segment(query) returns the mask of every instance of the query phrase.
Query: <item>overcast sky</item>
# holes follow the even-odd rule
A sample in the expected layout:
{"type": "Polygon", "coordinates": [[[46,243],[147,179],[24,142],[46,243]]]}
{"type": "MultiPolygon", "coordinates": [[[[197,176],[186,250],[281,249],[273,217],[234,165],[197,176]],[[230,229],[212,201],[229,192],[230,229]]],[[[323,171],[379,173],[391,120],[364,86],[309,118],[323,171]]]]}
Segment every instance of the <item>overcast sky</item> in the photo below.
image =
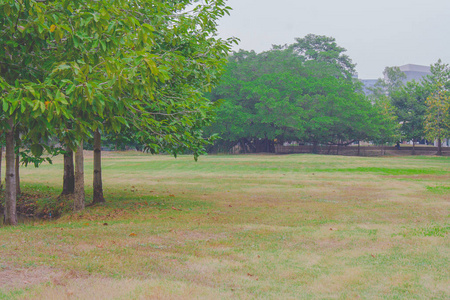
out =
{"type": "Polygon", "coordinates": [[[244,49],[259,52],[269,50],[272,44],[280,45],[293,43],[295,37],[303,37],[310,33],[334,37],[339,45],[347,49],[347,53],[354,62],[360,78],[369,79],[382,77],[382,72],[385,66],[398,66],[410,63],[414,64],[427,65],[434,63],[440,58],[446,63],[450,63],[450,0],[282,0],[228,0],[227,5],[232,7],[231,16],[225,16],[219,23],[220,37],[236,36],[242,41],[233,50],[244,49]]]}

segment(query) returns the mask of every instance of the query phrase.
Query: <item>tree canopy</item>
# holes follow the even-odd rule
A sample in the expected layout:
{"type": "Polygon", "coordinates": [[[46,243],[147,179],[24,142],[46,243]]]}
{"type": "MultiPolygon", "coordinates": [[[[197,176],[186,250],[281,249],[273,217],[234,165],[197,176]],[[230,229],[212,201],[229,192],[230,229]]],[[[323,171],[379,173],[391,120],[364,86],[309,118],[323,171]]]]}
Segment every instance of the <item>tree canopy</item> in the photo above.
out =
{"type": "Polygon", "coordinates": [[[230,56],[226,71],[218,87],[210,94],[213,100],[223,99],[223,103],[218,112],[217,122],[210,128],[210,132],[217,132],[223,139],[223,145],[230,145],[237,142],[245,143],[255,150],[262,151],[271,150],[267,145],[258,150],[258,144],[271,144],[275,142],[294,141],[315,144],[347,144],[357,140],[375,139],[380,132],[379,128],[384,121],[379,118],[381,107],[375,105],[360,92],[360,84],[351,77],[354,72],[354,66],[349,58],[343,54],[344,49],[336,45],[334,39],[320,36],[309,35],[303,39],[297,39],[297,43],[285,46],[275,46],[272,50],[261,53],[241,51],[230,56]]]}
{"type": "MultiPolygon", "coordinates": [[[[47,1],[23,0],[19,1],[0,1],[0,84],[2,111],[0,126],[9,136],[13,136],[16,128],[28,128],[24,135],[32,142],[30,148],[34,155],[41,156],[48,139],[56,137],[70,148],[74,149],[100,130],[107,132],[129,131],[152,152],[167,151],[174,154],[189,148],[197,158],[207,143],[203,135],[202,126],[209,123],[213,115],[214,104],[202,95],[218,81],[233,39],[224,40],[217,37],[217,20],[230,10],[223,0],[200,2],[195,0],[173,1],[140,0],[134,1],[115,0],[111,1],[69,1],[65,0],[47,1]]],[[[9,210],[15,203],[15,195],[8,193],[14,187],[7,185],[7,223],[15,223],[15,213],[9,210]]],[[[15,176],[10,163],[14,140],[7,139],[7,159],[8,179],[15,176]]]]}

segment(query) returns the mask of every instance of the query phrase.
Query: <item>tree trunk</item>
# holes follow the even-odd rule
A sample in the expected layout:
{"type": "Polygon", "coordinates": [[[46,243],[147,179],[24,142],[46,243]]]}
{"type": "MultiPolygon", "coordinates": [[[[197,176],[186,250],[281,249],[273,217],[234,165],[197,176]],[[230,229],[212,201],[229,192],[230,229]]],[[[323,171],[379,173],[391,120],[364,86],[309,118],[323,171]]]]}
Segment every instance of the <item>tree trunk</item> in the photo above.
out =
{"type": "Polygon", "coordinates": [[[20,182],[20,158],[18,154],[16,154],[15,161],[15,174],[16,190],[16,194],[18,197],[21,193],[20,182]]]}
{"type": "Polygon", "coordinates": [[[105,201],[103,194],[102,182],[101,159],[101,136],[98,128],[94,133],[94,162],[93,185],[93,204],[100,203],[104,203],[105,201]]]}
{"type": "Polygon", "coordinates": [[[6,162],[5,181],[5,200],[4,221],[5,225],[17,225],[16,200],[16,189],[15,166],[14,136],[14,124],[12,118],[7,121],[10,127],[6,132],[6,151],[5,158],[6,162]]]}
{"type": "Polygon", "coordinates": [[[312,153],[317,154],[318,154],[319,150],[318,152],[318,142],[314,141],[313,144],[312,153]]]}
{"type": "Polygon", "coordinates": [[[413,139],[413,144],[412,155],[415,155],[415,142],[416,142],[414,138],[413,139]]]}
{"type": "Polygon", "coordinates": [[[3,188],[3,185],[1,173],[2,165],[3,148],[3,145],[0,145],[0,192],[3,188]]]}
{"type": "Polygon", "coordinates": [[[436,155],[441,156],[442,154],[442,142],[440,136],[438,139],[438,151],[436,155]]]}
{"type": "Polygon", "coordinates": [[[69,195],[74,194],[75,180],[74,170],[73,151],[68,147],[66,148],[66,152],[64,155],[64,170],[63,185],[63,189],[61,195],[69,195]]]}
{"type": "Polygon", "coordinates": [[[74,212],[78,212],[85,209],[85,201],[84,178],[84,166],[83,145],[83,141],[81,141],[79,145],[75,154],[75,177],[74,200],[74,212]]]}
{"type": "Polygon", "coordinates": [[[358,141],[358,150],[357,155],[360,156],[360,141],[358,141]]]}

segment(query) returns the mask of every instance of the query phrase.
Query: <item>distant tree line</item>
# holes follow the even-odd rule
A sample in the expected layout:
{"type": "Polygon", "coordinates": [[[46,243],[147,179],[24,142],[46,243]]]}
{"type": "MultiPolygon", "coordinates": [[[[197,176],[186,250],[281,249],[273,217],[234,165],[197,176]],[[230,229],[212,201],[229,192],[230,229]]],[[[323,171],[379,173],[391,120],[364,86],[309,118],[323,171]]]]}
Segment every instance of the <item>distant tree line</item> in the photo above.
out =
{"type": "Polygon", "coordinates": [[[397,67],[387,67],[384,72],[384,79],[379,79],[377,83],[372,90],[373,94],[369,97],[373,99],[386,99],[391,103],[400,126],[401,139],[408,141],[412,141],[413,147],[413,155],[415,152],[415,145],[419,140],[427,139],[433,143],[436,141],[438,148],[438,155],[442,155],[442,140],[445,138],[450,138],[450,66],[439,60],[430,67],[431,75],[426,76],[420,81],[413,80],[406,83],[406,75],[397,67]]]}
{"type": "Polygon", "coordinates": [[[211,93],[211,100],[222,102],[217,112],[217,121],[208,129],[208,133],[216,133],[222,138],[216,141],[213,151],[226,151],[238,144],[244,152],[274,152],[274,143],[295,142],[311,144],[315,150],[318,145],[346,145],[359,141],[373,141],[381,144],[399,140],[399,123],[392,104],[387,97],[368,98],[362,92],[361,83],[353,77],[355,65],[345,53],[345,49],[337,45],[334,38],[309,34],[303,38],[299,38],[291,45],[275,46],[269,51],[258,53],[242,50],[231,55],[220,83],[211,93]]]}

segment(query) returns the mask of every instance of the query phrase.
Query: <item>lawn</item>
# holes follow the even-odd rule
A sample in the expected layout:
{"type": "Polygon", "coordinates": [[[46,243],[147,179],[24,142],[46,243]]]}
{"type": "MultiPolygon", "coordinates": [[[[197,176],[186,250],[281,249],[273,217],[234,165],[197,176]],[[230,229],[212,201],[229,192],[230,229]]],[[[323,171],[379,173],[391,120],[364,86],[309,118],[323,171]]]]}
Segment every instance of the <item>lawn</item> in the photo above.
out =
{"type": "MultiPolygon", "coordinates": [[[[107,153],[103,158],[103,174],[106,205],[89,207],[81,214],[66,214],[58,220],[46,221],[40,220],[28,221],[17,227],[0,227],[0,299],[231,299],[315,299],[319,298],[412,299],[450,299],[450,205],[450,157],[393,157],[373,158],[309,155],[270,155],[204,156],[196,163],[190,155],[175,158],[135,153],[107,153]]],[[[28,194],[39,193],[55,199],[62,186],[62,159],[56,159],[54,164],[33,168],[23,168],[21,174],[23,191],[28,194]]],[[[92,198],[92,155],[87,154],[86,165],[87,199],[92,198]]]]}

